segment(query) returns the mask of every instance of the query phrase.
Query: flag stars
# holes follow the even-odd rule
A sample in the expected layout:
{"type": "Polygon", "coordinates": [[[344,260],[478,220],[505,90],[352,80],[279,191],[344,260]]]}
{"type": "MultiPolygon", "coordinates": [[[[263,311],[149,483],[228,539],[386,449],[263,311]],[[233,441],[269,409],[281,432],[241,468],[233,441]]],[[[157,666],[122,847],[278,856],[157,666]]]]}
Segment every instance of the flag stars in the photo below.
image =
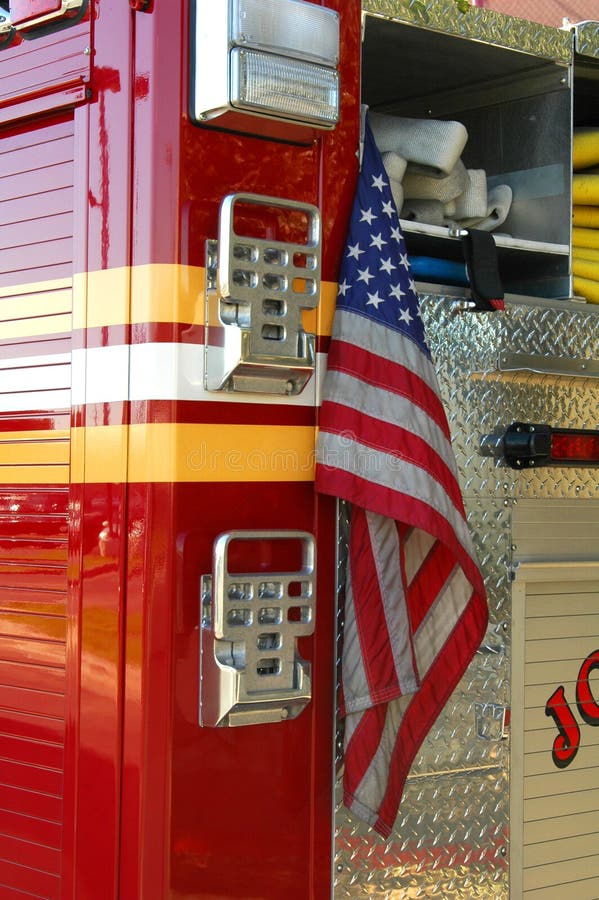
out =
{"type": "Polygon", "coordinates": [[[399,244],[401,244],[402,240],[402,235],[399,226],[396,226],[391,229],[391,235],[394,240],[399,244]]]}
{"type": "Polygon", "coordinates": [[[370,272],[368,267],[363,270],[358,270],[358,276],[357,281],[362,281],[368,286],[370,282],[374,277],[370,272]]]}
{"type": "Polygon", "coordinates": [[[384,302],[384,298],[380,298],[378,291],[373,294],[368,293],[368,300],[366,305],[372,305],[378,310],[379,305],[384,302]]]}
{"type": "Polygon", "coordinates": [[[371,207],[367,210],[360,210],[361,215],[360,222],[367,222],[370,226],[373,221],[378,217],[373,213],[371,207]]]}
{"type": "Polygon", "coordinates": [[[400,253],[400,258],[399,262],[401,266],[403,266],[406,270],[406,272],[409,268],[408,254],[406,253],[400,253]]]}
{"type": "Polygon", "coordinates": [[[383,175],[381,174],[377,176],[372,175],[372,187],[377,189],[382,192],[383,188],[389,183],[385,181],[383,175]]]}
{"type": "Polygon", "coordinates": [[[384,271],[390,275],[397,267],[392,263],[391,258],[387,259],[381,258],[380,263],[380,271],[384,271]]]}
{"type": "Polygon", "coordinates": [[[371,236],[371,240],[370,244],[371,248],[373,246],[377,247],[377,249],[381,250],[383,246],[387,243],[382,237],[382,233],[378,233],[380,234],[371,236]]]}
{"type": "Polygon", "coordinates": [[[344,277],[344,281],[338,285],[338,296],[342,296],[344,297],[351,286],[344,277]]]}
{"type": "Polygon", "coordinates": [[[399,315],[399,321],[403,321],[408,327],[413,320],[413,316],[410,313],[409,309],[401,309],[399,315]]]}
{"type": "Polygon", "coordinates": [[[399,301],[405,296],[405,292],[401,288],[400,284],[392,285],[390,289],[390,296],[392,296],[399,301]]]}
{"type": "Polygon", "coordinates": [[[382,212],[390,218],[392,218],[395,212],[393,204],[391,201],[383,202],[382,208],[382,212]]]}
{"type": "Polygon", "coordinates": [[[348,245],[348,255],[347,253],[348,258],[353,258],[357,261],[359,260],[359,256],[366,252],[360,248],[359,241],[354,245],[348,245]]]}

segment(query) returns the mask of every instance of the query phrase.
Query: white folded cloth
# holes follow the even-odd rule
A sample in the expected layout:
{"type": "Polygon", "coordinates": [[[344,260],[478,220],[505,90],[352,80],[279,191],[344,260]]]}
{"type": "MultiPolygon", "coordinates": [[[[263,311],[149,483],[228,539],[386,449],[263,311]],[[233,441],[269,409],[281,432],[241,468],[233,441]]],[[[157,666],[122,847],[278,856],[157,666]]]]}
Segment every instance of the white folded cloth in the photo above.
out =
{"type": "Polygon", "coordinates": [[[404,192],[406,199],[437,200],[444,204],[455,199],[465,191],[469,182],[468,172],[462,161],[459,159],[449,174],[442,178],[413,172],[408,164],[403,181],[404,192]]]}
{"type": "Polygon", "coordinates": [[[407,166],[407,160],[394,151],[389,151],[382,154],[383,163],[388,176],[391,191],[398,213],[401,209],[404,201],[404,193],[402,184],[402,180],[407,166]]]}
{"type": "Polygon", "coordinates": [[[394,151],[410,162],[429,167],[438,175],[449,174],[454,168],[460,157],[468,138],[467,130],[463,124],[455,121],[431,120],[397,117],[371,112],[369,117],[375,140],[381,153],[394,151]]]}
{"type": "Polygon", "coordinates": [[[444,208],[444,219],[451,221],[455,220],[456,216],[456,202],[454,199],[443,204],[444,208]]]}
{"type": "Polygon", "coordinates": [[[468,184],[465,190],[455,200],[455,211],[453,215],[458,220],[469,218],[478,217],[483,218],[487,216],[487,187],[486,172],[481,169],[468,169],[468,184]]]}
{"type": "Polygon", "coordinates": [[[437,200],[427,200],[411,199],[405,201],[401,210],[400,218],[405,220],[419,222],[434,225],[444,225],[444,208],[443,203],[437,200]]]}
{"type": "Polygon", "coordinates": [[[459,223],[465,227],[473,227],[482,230],[491,231],[502,225],[509,213],[512,201],[513,195],[512,189],[507,185],[497,185],[488,192],[486,215],[482,218],[478,218],[464,219],[459,223]]]}
{"type": "Polygon", "coordinates": [[[396,152],[392,151],[382,153],[382,160],[386,171],[389,178],[401,182],[405,173],[407,165],[407,160],[396,152]]]}

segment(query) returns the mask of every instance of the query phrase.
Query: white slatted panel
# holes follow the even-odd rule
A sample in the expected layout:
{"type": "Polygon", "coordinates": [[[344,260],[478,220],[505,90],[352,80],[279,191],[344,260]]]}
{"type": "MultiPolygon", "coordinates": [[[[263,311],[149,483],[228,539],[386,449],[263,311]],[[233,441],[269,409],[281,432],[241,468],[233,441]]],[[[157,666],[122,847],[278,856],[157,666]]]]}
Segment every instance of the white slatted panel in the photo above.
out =
{"type": "MultiPolygon", "coordinates": [[[[522,566],[514,592],[514,629],[513,728],[522,732],[513,735],[512,764],[513,803],[512,808],[512,861],[518,871],[512,871],[512,900],[534,898],[566,900],[570,897],[599,898],[599,729],[583,722],[576,706],[576,682],[582,662],[599,647],[599,564],[568,565],[522,566]],[[578,753],[566,768],[558,768],[552,760],[552,747],[558,732],[554,719],[545,712],[547,702],[560,685],[564,688],[566,699],[580,729],[581,739],[578,753]]],[[[599,674],[592,672],[589,681],[595,697],[599,703],[599,674]]]]}

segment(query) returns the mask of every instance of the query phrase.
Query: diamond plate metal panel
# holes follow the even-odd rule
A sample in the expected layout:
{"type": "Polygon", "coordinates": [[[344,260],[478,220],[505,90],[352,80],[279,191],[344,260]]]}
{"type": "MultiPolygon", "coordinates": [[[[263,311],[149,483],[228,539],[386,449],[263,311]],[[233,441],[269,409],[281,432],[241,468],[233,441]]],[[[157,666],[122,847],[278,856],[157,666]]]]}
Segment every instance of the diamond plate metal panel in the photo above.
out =
{"type": "Polygon", "coordinates": [[[480,313],[461,312],[459,306],[443,298],[424,296],[421,301],[430,347],[437,366],[441,391],[447,410],[464,491],[467,496],[542,497],[599,497],[599,484],[592,469],[548,468],[517,473],[494,459],[481,457],[479,448],[481,436],[518,420],[547,423],[560,428],[596,428],[599,399],[596,379],[521,371],[501,371],[499,361],[507,353],[538,357],[541,367],[550,365],[550,356],[588,361],[599,356],[599,316],[597,310],[572,306],[508,304],[505,315],[496,316],[480,313]]]}
{"type": "Polygon", "coordinates": [[[575,44],[576,52],[579,54],[599,59],[599,22],[583,22],[575,27],[575,44]]]}
{"type": "Polygon", "coordinates": [[[342,804],[339,785],[336,817],[334,898],[393,900],[420,898],[507,900],[509,896],[509,733],[505,727],[504,712],[510,705],[511,607],[512,508],[520,498],[599,497],[596,469],[549,469],[521,474],[479,454],[480,435],[519,418],[568,427],[596,427],[599,420],[599,392],[596,379],[525,372],[501,372],[497,364],[504,352],[534,354],[546,360],[558,355],[587,361],[599,355],[599,312],[568,305],[511,305],[504,314],[467,313],[451,299],[431,295],[421,297],[421,307],[456,450],[467,511],[488,594],[490,621],[485,640],[423,745],[412,767],[394,831],[387,842],[349,816],[342,804]]]}
{"type": "Polygon", "coordinates": [[[420,0],[362,0],[362,8],[364,12],[464,37],[507,48],[529,53],[558,62],[569,63],[572,58],[572,38],[569,33],[534,22],[505,15],[481,8],[471,7],[462,15],[453,0],[437,0],[433,3],[420,0]]]}

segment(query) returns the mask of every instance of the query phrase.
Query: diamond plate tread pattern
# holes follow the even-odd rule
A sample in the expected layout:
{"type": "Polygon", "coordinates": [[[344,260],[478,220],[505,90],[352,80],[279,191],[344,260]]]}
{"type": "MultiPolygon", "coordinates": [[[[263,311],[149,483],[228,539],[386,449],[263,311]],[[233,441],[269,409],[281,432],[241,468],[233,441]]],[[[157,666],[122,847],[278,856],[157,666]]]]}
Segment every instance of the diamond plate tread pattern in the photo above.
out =
{"type": "Polygon", "coordinates": [[[433,4],[420,0],[362,0],[362,8],[364,12],[464,37],[482,41],[486,43],[529,53],[558,62],[569,63],[572,57],[572,35],[539,23],[506,15],[487,9],[472,7],[460,15],[453,0],[438,0],[433,4]]]}
{"type": "Polygon", "coordinates": [[[599,22],[584,22],[577,26],[575,30],[576,36],[576,49],[577,53],[599,59],[599,22]]]}
{"type": "Polygon", "coordinates": [[[509,735],[503,732],[502,710],[510,705],[511,584],[508,575],[511,558],[511,511],[520,498],[599,497],[596,470],[551,468],[519,473],[479,454],[480,436],[519,419],[573,428],[594,428],[599,421],[599,390],[595,379],[497,370],[501,351],[587,359],[599,357],[599,315],[573,306],[509,305],[504,314],[467,313],[448,297],[421,296],[421,308],[454,443],[469,522],[487,589],[490,619],[486,637],[461,682],[431,730],[411,769],[394,831],[387,842],[351,817],[342,805],[340,785],[337,793],[335,877],[334,898],[383,900],[410,900],[418,898],[509,900],[508,860],[509,790],[509,735]]]}

